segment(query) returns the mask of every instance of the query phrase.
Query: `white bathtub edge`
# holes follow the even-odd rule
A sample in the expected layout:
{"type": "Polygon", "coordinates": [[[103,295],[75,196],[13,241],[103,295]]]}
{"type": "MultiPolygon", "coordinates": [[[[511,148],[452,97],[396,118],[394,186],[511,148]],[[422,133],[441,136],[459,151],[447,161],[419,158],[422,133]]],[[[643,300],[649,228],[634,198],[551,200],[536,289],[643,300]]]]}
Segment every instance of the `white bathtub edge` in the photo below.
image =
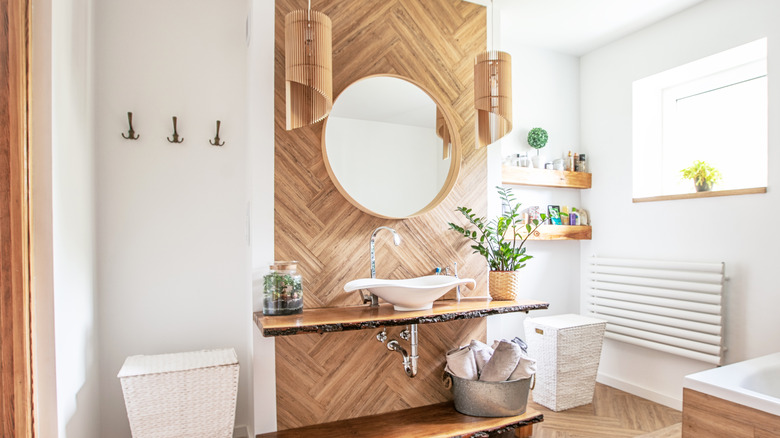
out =
{"type": "Polygon", "coordinates": [[[780,404],[777,399],[739,386],[741,380],[744,376],[744,372],[753,365],[765,362],[777,354],[762,357],[692,374],[684,377],[683,382],[683,387],[741,405],[762,411],[773,415],[780,416],[780,404]]]}
{"type": "Polygon", "coordinates": [[[682,400],[652,390],[648,388],[636,385],[614,377],[599,372],[596,380],[600,383],[620,390],[668,407],[680,411],[682,410],[682,400]]]}

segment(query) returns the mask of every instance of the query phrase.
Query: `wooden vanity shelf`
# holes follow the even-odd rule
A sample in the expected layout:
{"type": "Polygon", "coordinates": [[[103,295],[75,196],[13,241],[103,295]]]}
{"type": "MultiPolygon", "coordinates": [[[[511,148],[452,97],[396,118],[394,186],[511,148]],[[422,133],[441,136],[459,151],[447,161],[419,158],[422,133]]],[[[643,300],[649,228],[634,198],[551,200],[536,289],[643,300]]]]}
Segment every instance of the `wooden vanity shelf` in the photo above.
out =
{"type": "Polygon", "coordinates": [[[257,438],[301,438],[305,437],[332,438],[352,437],[377,438],[393,438],[402,437],[406,438],[476,436],[491,436],[516,429],[516,436],[530,436],[533,424],[543,421],[543,414],[529,408],[524,414],[510,417],[472,417],[456,412],[451,402],[441,403],[382,414],[368,416],[257,435],[257,438]]]}
{"type": "Polygon", "coordinates": [[[592,240],[592,227],[587,225],[567,226],[569,225],[541,225],[532,235],[528,240],[592,240]]]}
{"type": "Polygon", "coordinates": [[[374,308],[365,306],[304,309],[303,314],[280,316],[264,316],[261,311],[254,314],[255,322],[265,337],[293,335],[303,333],[318,333],[368,329],[384,326],[392,326],[441,322],[462,319],[480,318],[491,315],[534,310],[548,308],[549,303],[532,300],[502,301],[488,301],[484,299],[465,298],[460,302],[449,300],[435,301],[432,309],[419,311],[398,312],[394,310],[392,305],[386,303],[374,308]]]}
{"type": "Polygon", "coordinates": [[[592,174],[590,173],[531,168],[502,165],[502,183],[506,184],[564,188],[590,189],[592,181],[592,174]]]}

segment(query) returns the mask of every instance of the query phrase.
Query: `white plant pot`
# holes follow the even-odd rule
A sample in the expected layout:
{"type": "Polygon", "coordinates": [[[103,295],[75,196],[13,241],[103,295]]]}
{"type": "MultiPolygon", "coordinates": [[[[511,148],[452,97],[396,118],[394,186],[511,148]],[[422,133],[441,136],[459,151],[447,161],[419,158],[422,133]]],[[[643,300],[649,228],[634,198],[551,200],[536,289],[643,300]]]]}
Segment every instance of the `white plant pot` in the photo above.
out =
{"type": "Polygon", "coordinates": [[[532,155],[531,158],[532,163],[534,168],[544,168],[545,163],[546,161],[544,155],[532,155]]]}

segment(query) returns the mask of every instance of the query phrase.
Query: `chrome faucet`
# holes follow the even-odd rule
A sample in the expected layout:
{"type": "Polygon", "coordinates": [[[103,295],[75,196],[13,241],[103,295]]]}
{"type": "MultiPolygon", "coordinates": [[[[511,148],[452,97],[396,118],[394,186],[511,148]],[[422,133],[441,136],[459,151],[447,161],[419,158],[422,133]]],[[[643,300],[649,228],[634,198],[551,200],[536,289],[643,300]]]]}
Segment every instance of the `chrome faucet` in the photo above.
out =
{"type": "MultiPolygon", "coordinates": [[[[376,229],[373,232],[370,239],[370,270],[371,278],[376,278],[375,257],[375,240],[377,233],[381,230],[387,230],[393,233],[393,241],[396,246],[400,245],[401,241],[400,235],[392,228],[384,226],[381,226],[376,229]]],[[[372,293],[371,292],[370,297],[362,296],[363,299],[363,303],[371,303],[371,307],[375,307],[379,305],[377,296],[372,293]]]]}

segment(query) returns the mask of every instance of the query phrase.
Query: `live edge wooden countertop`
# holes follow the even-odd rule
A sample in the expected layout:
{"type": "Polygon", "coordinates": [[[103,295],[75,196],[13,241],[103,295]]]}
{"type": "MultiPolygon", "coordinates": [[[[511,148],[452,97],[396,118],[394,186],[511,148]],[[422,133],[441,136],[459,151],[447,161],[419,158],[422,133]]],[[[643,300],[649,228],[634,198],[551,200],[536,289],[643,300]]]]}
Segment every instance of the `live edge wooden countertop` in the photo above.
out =
{"type": "MultiPolygon", "coordinates": [[[[530,408],[525,413],[511,417],[472,417],[456,412],[451,402],[438,404],[381,414],[285,430],[258,435],[257,438],[307,438],[311,437],[326,438],[360,437],[367,438],[418,438],[422,437],[435,438],[466,436],[488,436],[515,429],[530,429],[533,423],[543,422],[543,414],[530,408]]],[[[519,436],[530,436],[531,429],[527,433],[519,436]]]]}
{"type": "Polygon", "coordinates": [[[382,304],[378,307],[360,306],[304,309],[302,314],[278,316],[264,316],[261,311],[254,314],[255,322],[265,337],[292,335],[304,333],[318,333],[377,328],[381,326],[390,326],[431,323],[463,319],[479,318],[491,315],[534,310],[548,308],[549,303],[534,300],[490,301],[484,299],[466,298],[459,302],[452,300],[435,301],[432,309],[417,311],[394,311],[392,304],[382,304]]]}

